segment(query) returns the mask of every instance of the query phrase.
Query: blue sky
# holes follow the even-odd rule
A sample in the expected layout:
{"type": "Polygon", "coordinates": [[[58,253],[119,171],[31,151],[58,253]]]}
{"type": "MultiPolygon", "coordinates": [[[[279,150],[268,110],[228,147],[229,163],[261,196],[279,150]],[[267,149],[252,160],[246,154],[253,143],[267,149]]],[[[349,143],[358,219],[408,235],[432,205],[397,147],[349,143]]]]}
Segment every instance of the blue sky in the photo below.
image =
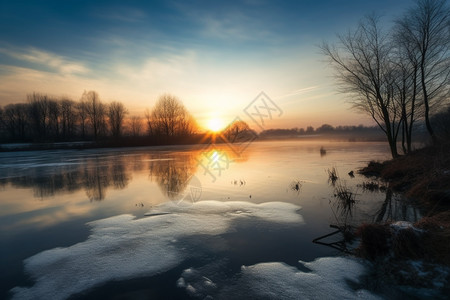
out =
{"type": "Polygon", "coordinates": [[[272,127],[304,127],[308,125],[318,126],[324,123],[352,125],[371,123],[369,118],[349,110],[343,95],[337,94],[331,70],[324,62],[317,45],[324,41],[333,41],[336,35],[354,27],[365,14],[375,12],[383,15],[387,25],[414,3],[410,0],[350,1],[270,1],[258,0],[234,1],[15,1],[0,0],[0,105],[25,101],[28,93],[39,92],[79,99],[84,90],[96,90],[105,102],[117,100],[126,104],[132,114],[143,114],[144,108],[151,108],[160,94],[170,93],[178,97],[201,123],[210,118],[220,118],[226,122],[243,115],[242,110],[263,90],[284,112],[282,117],[273,121],[272,127]]]}

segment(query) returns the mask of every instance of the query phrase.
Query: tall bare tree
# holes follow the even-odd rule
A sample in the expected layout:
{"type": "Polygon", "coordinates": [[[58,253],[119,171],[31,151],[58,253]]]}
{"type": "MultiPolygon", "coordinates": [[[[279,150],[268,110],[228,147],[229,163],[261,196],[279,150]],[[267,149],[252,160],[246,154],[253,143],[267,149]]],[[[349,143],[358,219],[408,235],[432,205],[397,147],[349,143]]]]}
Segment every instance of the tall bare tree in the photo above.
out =
{"type": "Polygon", "coordinates": [[[88,115],[87,108],[87,102],[85,98],[84,100],[84,93],[80,100],[77,104],[77,108],[78,116],[80,131],[82,139],[85,139],[87,134],[88,115]]]}
{"type": "Polygon", "coordinates": [[[7,131],[10,139],[15,140],[25,140],[27,136],[27,130],[29,123],[28,114],[29,110],[27,105],[22,103],[16,104],[10,104],[5,107],[3,113],[2,122],[4,127],[7,131]]]}
{"type": "Polygon", "coordinates": [[[73,138],[75,134],[75,128],[77,119],[76,104],[74,101],[66,98],[61,99],[61,115],[62,135],[63,139],[66,139],[73,138]]]}
{"type": "Polygon", "coordinates": [[[392,37],[392,42],[394,46],[394,53],[391,60],[393,62],[394,72],[394,100],[400,111],[400,117],[402,137],[402,147],[404,153],[410,153],[412,150],[412,136],[414,125],[418,118],[422,116],[422,106],[418,99],[421,89],[418,81],[419,77],[419,60],[416,54],[412,52],[408,44],[408,41],[399,36],[400,32],[394,29],[392,37]]]}
{"type": "Polygon", "coordinates": [[[194,132],[195,128],[194,120],[180,100],[173,96],[168,94],[165,94],[160,97],[152,111],[149,123],[154,134],[171,138],[172,137],[178,137],[191,134],[194,132]]]}
{"type": "Polygon", "coordinates": [[[50,98],[48,102],[48,112],[49,116],[48,120],[49,136],[52,140],[59,140],[60,136],[60,112],[61,114],[60,104],[56,99],[50,98]]]}
{"type": "Polygon", "coordinates": [[[151,111],[147,108],[145,111],[145,116],[147,127],[147,131],[149,136],[153,136],[154,134],[154,128],[153,124],[152,115],[151,111]]]}
{"type": "Polygon", "coordinates": [[[126,114],[128,114],[128,110],[125,107],[121,102],[114,101],[109,104],[108,109],[108,118],[111,131],[112,135],[116,138],[120,137],[122,130],[124,119],[126,114]]]}
{"type": "Polygon", "coordinates": [[[86,112],[94,134],[94,139],[97,140],[99,136],[105,132],[106,128],[106,122],[105,118],[106,112],[105,105],[101,101],[99,97],[97,92],[93,91],[84,92],[82,98],[86,105],[86,112]]]}
{"type": "Polygon", "coordinates": [[[30,109],[30,117],[34,134],[33,133],[34,139],[40,140],[44,140],[48,138],[48,134],[49,112],[49,97],[44,94],[34,93],[27,95],[28,102],[30,109]]]}
{"type": "Polygon", "coordinates": [[[445,0],[417,0],[414,7],[405,13],[403,17],[397,20],[397,36],[400,41],[408,47],[408,51],[417,58],[418,62],[419,79],[424,107],[425,125],[433,141],[436,141],[430,118],[432,106],[449,95],[450,65],[450,9],[445,0]]]}
{"type": "Polygon", "coordinates": [[[133,137],[136,137],[141,135],[142,127],[142,118],[138,116],[131,116],[131,118],[129,120],[129,126],[130,132],[133,137]]]}
{"type": "Polygon", "coordinates": [[[396,142],[399,130],[399,111],[393,99],[394,92],[393,83],[395,79],[394,69],[390,60],[392,48],[389,37],[379,26],[379,18],[372,15],[363,19],[354,31],[350,31],[345,35],[338,36],[339,42],[333,45],[326,43],[321,44],[322,52],[327,56],[331,64],[336,69],[336,77],[340,85],[340,91],[349,94],[354,108],[370,115],[385,134],[387,138],[392,156],[397,158],[398,154],[396,142]]]}

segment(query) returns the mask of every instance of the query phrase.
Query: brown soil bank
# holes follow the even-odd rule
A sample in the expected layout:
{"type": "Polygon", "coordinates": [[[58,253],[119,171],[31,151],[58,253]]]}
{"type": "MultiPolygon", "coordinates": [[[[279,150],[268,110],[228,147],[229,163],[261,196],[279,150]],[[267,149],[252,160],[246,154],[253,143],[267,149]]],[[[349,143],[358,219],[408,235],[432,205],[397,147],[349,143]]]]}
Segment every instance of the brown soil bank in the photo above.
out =
{"type": "Polygon", "coordinates": [[[380,177],[389,183],[389,187],[396,191],[404,193],[406,196],[425,208],[428,214],[433,215],[438,212],[450,209],[450,145],[435,147],[429,147],[418,150],[408,155],[401,156],[395,159],[384,162],[370,162],[368,166],[359,171],[362,175],[380,177]]]}
{"type": "Polygon", "coordinates": [[[400,239],[400,241],[394,241],[388,235],[387,225],[364,225],[359,228],[359,233],[362,238],[362,242],[360,246],[360,254],[373,260],[378,256],[383,256],[392,251],[397,258],[414,259],[422,259],[445,264],[450,266],[450,144],[424,148],[398,158],[384,162],[370,162],[368,166],[359,171],[362,175],[379,177],[389,183],[389,188],[402,193],[416,203],[423,211],[424,217],[413,225],[416,229],[423,230],[422,234],[413,234],[407,231],[402,237],[396,234],[394,239],[400,239]],[[387,249],[385,244],[390,244],[393,249],[387,249]],[[371,243],[375,234],[377,243],[371,243]],[[383,239],[390,241],[382,244],[383,239]],[[380,226],[380,228],[373,227],[380,226]]]}

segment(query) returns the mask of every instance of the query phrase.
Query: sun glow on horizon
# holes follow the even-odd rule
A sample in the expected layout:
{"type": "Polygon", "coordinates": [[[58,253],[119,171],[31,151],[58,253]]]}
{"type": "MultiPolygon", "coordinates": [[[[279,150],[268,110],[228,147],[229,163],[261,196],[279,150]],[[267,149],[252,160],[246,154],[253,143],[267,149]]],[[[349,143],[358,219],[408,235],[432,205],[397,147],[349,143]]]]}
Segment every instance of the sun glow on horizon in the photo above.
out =
{"type": "Polygon", "coordinates": [[[224,125],[224,123],[221,119],[217,118],[210,118],[207,124],[208,131],[209,130],[213,132],[217,132],[223,129],[224,125]]]}

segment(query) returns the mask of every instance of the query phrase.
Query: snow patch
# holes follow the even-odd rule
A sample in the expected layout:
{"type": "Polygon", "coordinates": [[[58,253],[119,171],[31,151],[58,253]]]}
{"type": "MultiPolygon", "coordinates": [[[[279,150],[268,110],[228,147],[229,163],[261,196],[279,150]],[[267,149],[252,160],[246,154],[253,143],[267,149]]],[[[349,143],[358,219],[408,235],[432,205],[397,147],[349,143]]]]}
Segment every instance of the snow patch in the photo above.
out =
{"type": "Polygon", "coordinates": [[[360,286],[360,277],[368,272],[366,266],[355,259],[342,257],[327,257],[318,259],[312,262],[299,262],[311,272],[305,272],[283,263],[277,262],[262,263],[250,266],[243,266],[232,282],[223,281],[212,286],[208,286],[208,278],[198,271],[191,268],[184,271],[178,282],[178,287],[183,288],[192,296],[199,298],[209,297],[216,299],[358,299],[382,299],[364,289],[353,289],[348,282],[354,282],[353,286],[360,286]]]}
{"type": "Polygon", "coordinates": [[[242,268],[242,279],[251,290],[257,298],[290,299],[353,299],[357,298],[370,299],[379,299],[378,297],[363,289],[355,290],[350,287],[347,282],[351,281],[357,284],[359,283],[359,277],[363,275],[366,271],[366,267],[354,259],[342,257],[329,257],[325,258],[320,258],[312,262],[299,262],[312,271],[310,272],[304,272],[285,264],[276,262],[272,263],[264,263],[242,268]]]}
{"type": "MultiPolygon", "coordinates": [[[[64,248],[57,248],[44,251],[25,260],[25,271],[36,282],[31,287],[16,287],[12,290],[14,299],[63,299],[112,280],[123,280],[144,276],[149,276],[169,270],[194,254],[180,241],[200,235],[217,235],[227,232],[233,225],[233,221],[245,218],[251,218],[258,221],[289,223],[302,223],[304,218],[298,213],[300,207],[292,204],[276,202],[260,204],[245,202],[200,201],[185,207],[178,206],[170,202],[154,208],[149,213],[149,217],[138,219],[131,215],[121,215],[88,223],[92,228],[91,234],[86,241],[64,248]]],[[[179,281],[178,285],[184,286],[191,295],[197,292],[194,286],[179,281]]],[[[215,283],[204,277],[204,288],[209,289],[215,287],[215,283]]]]}

